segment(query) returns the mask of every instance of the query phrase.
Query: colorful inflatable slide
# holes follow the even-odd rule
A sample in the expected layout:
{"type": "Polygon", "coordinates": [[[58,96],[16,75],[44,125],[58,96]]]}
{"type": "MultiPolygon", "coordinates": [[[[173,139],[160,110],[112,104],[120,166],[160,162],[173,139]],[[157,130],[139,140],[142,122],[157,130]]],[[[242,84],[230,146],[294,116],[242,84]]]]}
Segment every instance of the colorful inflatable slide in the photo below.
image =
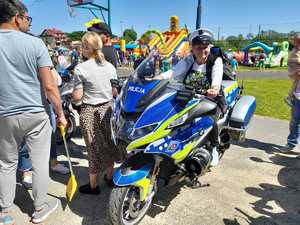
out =
{"type": "Polygon", "coordinates": [[[172,16],[171,19],[171,26],[170,30],[160,34],[159,33],[158,31],[152,32],[154,31],[150,31],[148,32],[153,33],[152,38],[148,44],[148,45],[151,51],[155,46],[166,59],[170,59],[171,56],[175,54],[183,56],[186,55],[189,50],[189,44],[187,40],[188,33],[188,29],[184,28],[180,30],[179,27],[179,18],[176,16],[172,16]]]}
{"type": "MultiPolygon", "coordinates": [[[[245,47],[243,50],[246,54],[245,53],[245,57],[247,56],[249,51],[259,51],[261,50],[265,52],[267,56],[265,63],[265,66],[268,67],[281,66],[285,66],[287,65],[289,44],[287,41],[285,41],[281,43],[275,42],[273,42],[272,47],[269,46],[262,42],[255,42],[245,47]]],[[[247,62],[247,59],[243,60],[247,62]]]]}

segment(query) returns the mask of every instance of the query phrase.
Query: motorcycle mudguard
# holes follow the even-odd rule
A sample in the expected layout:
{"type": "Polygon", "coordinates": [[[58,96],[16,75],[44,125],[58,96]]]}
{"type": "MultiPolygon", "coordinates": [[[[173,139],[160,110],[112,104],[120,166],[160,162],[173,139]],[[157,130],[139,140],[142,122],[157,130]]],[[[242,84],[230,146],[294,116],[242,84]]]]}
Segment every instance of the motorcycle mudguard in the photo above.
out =
{"type": "Polygon", "coordinates": [[[140,188],[140,200],[143,201],[145,200],[153,187],[150,183],[150,179],[148,178],[147,177],[150,172],[151,168],[152,170],[152,166],[151,164],[147,164],[138,170],[131,170],[130,167],[123,168],[121,167],[117,169],[114,175],[113,180],[116,185],[121,186],[127,186],[132,185],[140,188]]]}
{"type": "Polygon", "coordinates": [[[148,164],[144,166],[137,170],[131,170],[131,168],[129,167],[124,168],[122,166],[115,171],[113,178],[114,183],[118,186],[125,186],[132,185],[139,186],[135,184],[147,177],[150,172],[152,168],[152,164],[148,164]]]}

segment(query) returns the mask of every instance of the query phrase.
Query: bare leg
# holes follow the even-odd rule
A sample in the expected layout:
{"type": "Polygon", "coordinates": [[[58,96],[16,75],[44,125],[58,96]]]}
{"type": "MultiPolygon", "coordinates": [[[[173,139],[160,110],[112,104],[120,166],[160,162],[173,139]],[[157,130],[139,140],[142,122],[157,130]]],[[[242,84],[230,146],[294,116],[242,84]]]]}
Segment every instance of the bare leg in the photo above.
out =
{"type": "Polygon", "coordinates": [[[97,186],[97,174],[93,173],[90,173],[89,175],[90,181],[90,185],[92,189],[96,188],[97,186]]]}

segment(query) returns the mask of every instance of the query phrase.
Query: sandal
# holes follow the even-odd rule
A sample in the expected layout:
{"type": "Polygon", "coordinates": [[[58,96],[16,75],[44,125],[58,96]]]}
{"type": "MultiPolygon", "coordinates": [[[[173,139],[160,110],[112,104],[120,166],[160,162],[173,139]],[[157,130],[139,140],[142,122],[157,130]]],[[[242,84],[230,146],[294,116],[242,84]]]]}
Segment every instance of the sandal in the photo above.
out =
{"type": "Polygon", "coordinates": [[[15,225],[16,223],[15,221],[11,216],[7,215],[3,214],[5,215],[1,215],[0,218],[0,225],[15,225]]]}

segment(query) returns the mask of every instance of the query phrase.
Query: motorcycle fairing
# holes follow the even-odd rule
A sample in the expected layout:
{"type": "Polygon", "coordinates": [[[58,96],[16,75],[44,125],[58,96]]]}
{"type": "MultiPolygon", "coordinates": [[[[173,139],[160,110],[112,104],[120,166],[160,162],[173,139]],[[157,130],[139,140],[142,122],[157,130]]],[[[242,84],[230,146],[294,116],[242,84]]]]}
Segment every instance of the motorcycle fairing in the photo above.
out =
{"type": "Polygon", "coordinates": [[[212,118],[208,116],[205,116],[198,119],[187,127],[178,128],[177,132],[172,136],[168,136],[154,142],[147,146],[144,152],[150,154],[163,154],[173,158],[178,162],[182,161],[198,143],[202,136],[208,132],[212,127],[214,122],[212,118]]]}
{"type": "MultiPolygon", "coordinates": [[[[151,104],[146,108],[144,112],[138,120],[134,128],[138,129],[142,127],[157,123],[161,124],[171,117],[178,113],[182,111],[183,109],[178,103],[176,100],[176,92],[173,91],[165,94],[151,104]],[[166,115],[166,112],[170,112],[168,113],[166,115]]],[[[199,102],[199,100],[193,99],[187,103],[186,108],[190,106],[196,102],[199,102]]]]}
{"type": "MultiPolygon", "coordinates": [[[[187,104],[186,108],[185,108],[179,112],[179,105],[175,104],[174,106],[173,104],[173,108],[169,114],[162,120],[154,131],[142,137],[131,142],[127,147],[127,151],[130,151],[135,149],[141,146],[148,144],[168,135],[171,131],[172,130],[167,128],[172,122],[185,114],[191,109],[197,105],[200,100],[198,99],[193,99],[187,104]]],[[[148,116],[147,109],[142,115],[140,118],[141,119],[144,117],[156,119],[150,114],[148,116]]],[[[161,105],[159,104],[154,106],[157,107],[161,107],[161,105]]]]}
{"type": "Polygon", "coordinates": [[[173,115],[177,113],[180,109],[175,102],[176,92],[170,92],[172,93],[167,93],[161,97],[149,106],[146,109],[136,123],[134,129],[138,129],[142,127],[147,126],[151,124],[154,124],[162,122],[166,118],[168,118],[173,115]],[[168,112],[167,114],[165,113],[168,112]]]}
{"type": "Polygon", "coordinates": [[[222,81],[222,85],[224,89],[224,92],[225,96],[228,106],[232,107],[235,103],[237,97],[239,93],[240,89],[237,82],[235,81],[222,81]]]}
{"type": "Polygon", "coordinates": [[[159,80],[154,80],[154,81],[143,84],[143,85],[136,82],[128,81],[127,86],[127,91],[125,95],[125,100],[123,103],[124,111],[128,113],[131,113],[136,112],[137,107],[139,103],[143,96],[147,95],[159,82],[159,80]]]}

